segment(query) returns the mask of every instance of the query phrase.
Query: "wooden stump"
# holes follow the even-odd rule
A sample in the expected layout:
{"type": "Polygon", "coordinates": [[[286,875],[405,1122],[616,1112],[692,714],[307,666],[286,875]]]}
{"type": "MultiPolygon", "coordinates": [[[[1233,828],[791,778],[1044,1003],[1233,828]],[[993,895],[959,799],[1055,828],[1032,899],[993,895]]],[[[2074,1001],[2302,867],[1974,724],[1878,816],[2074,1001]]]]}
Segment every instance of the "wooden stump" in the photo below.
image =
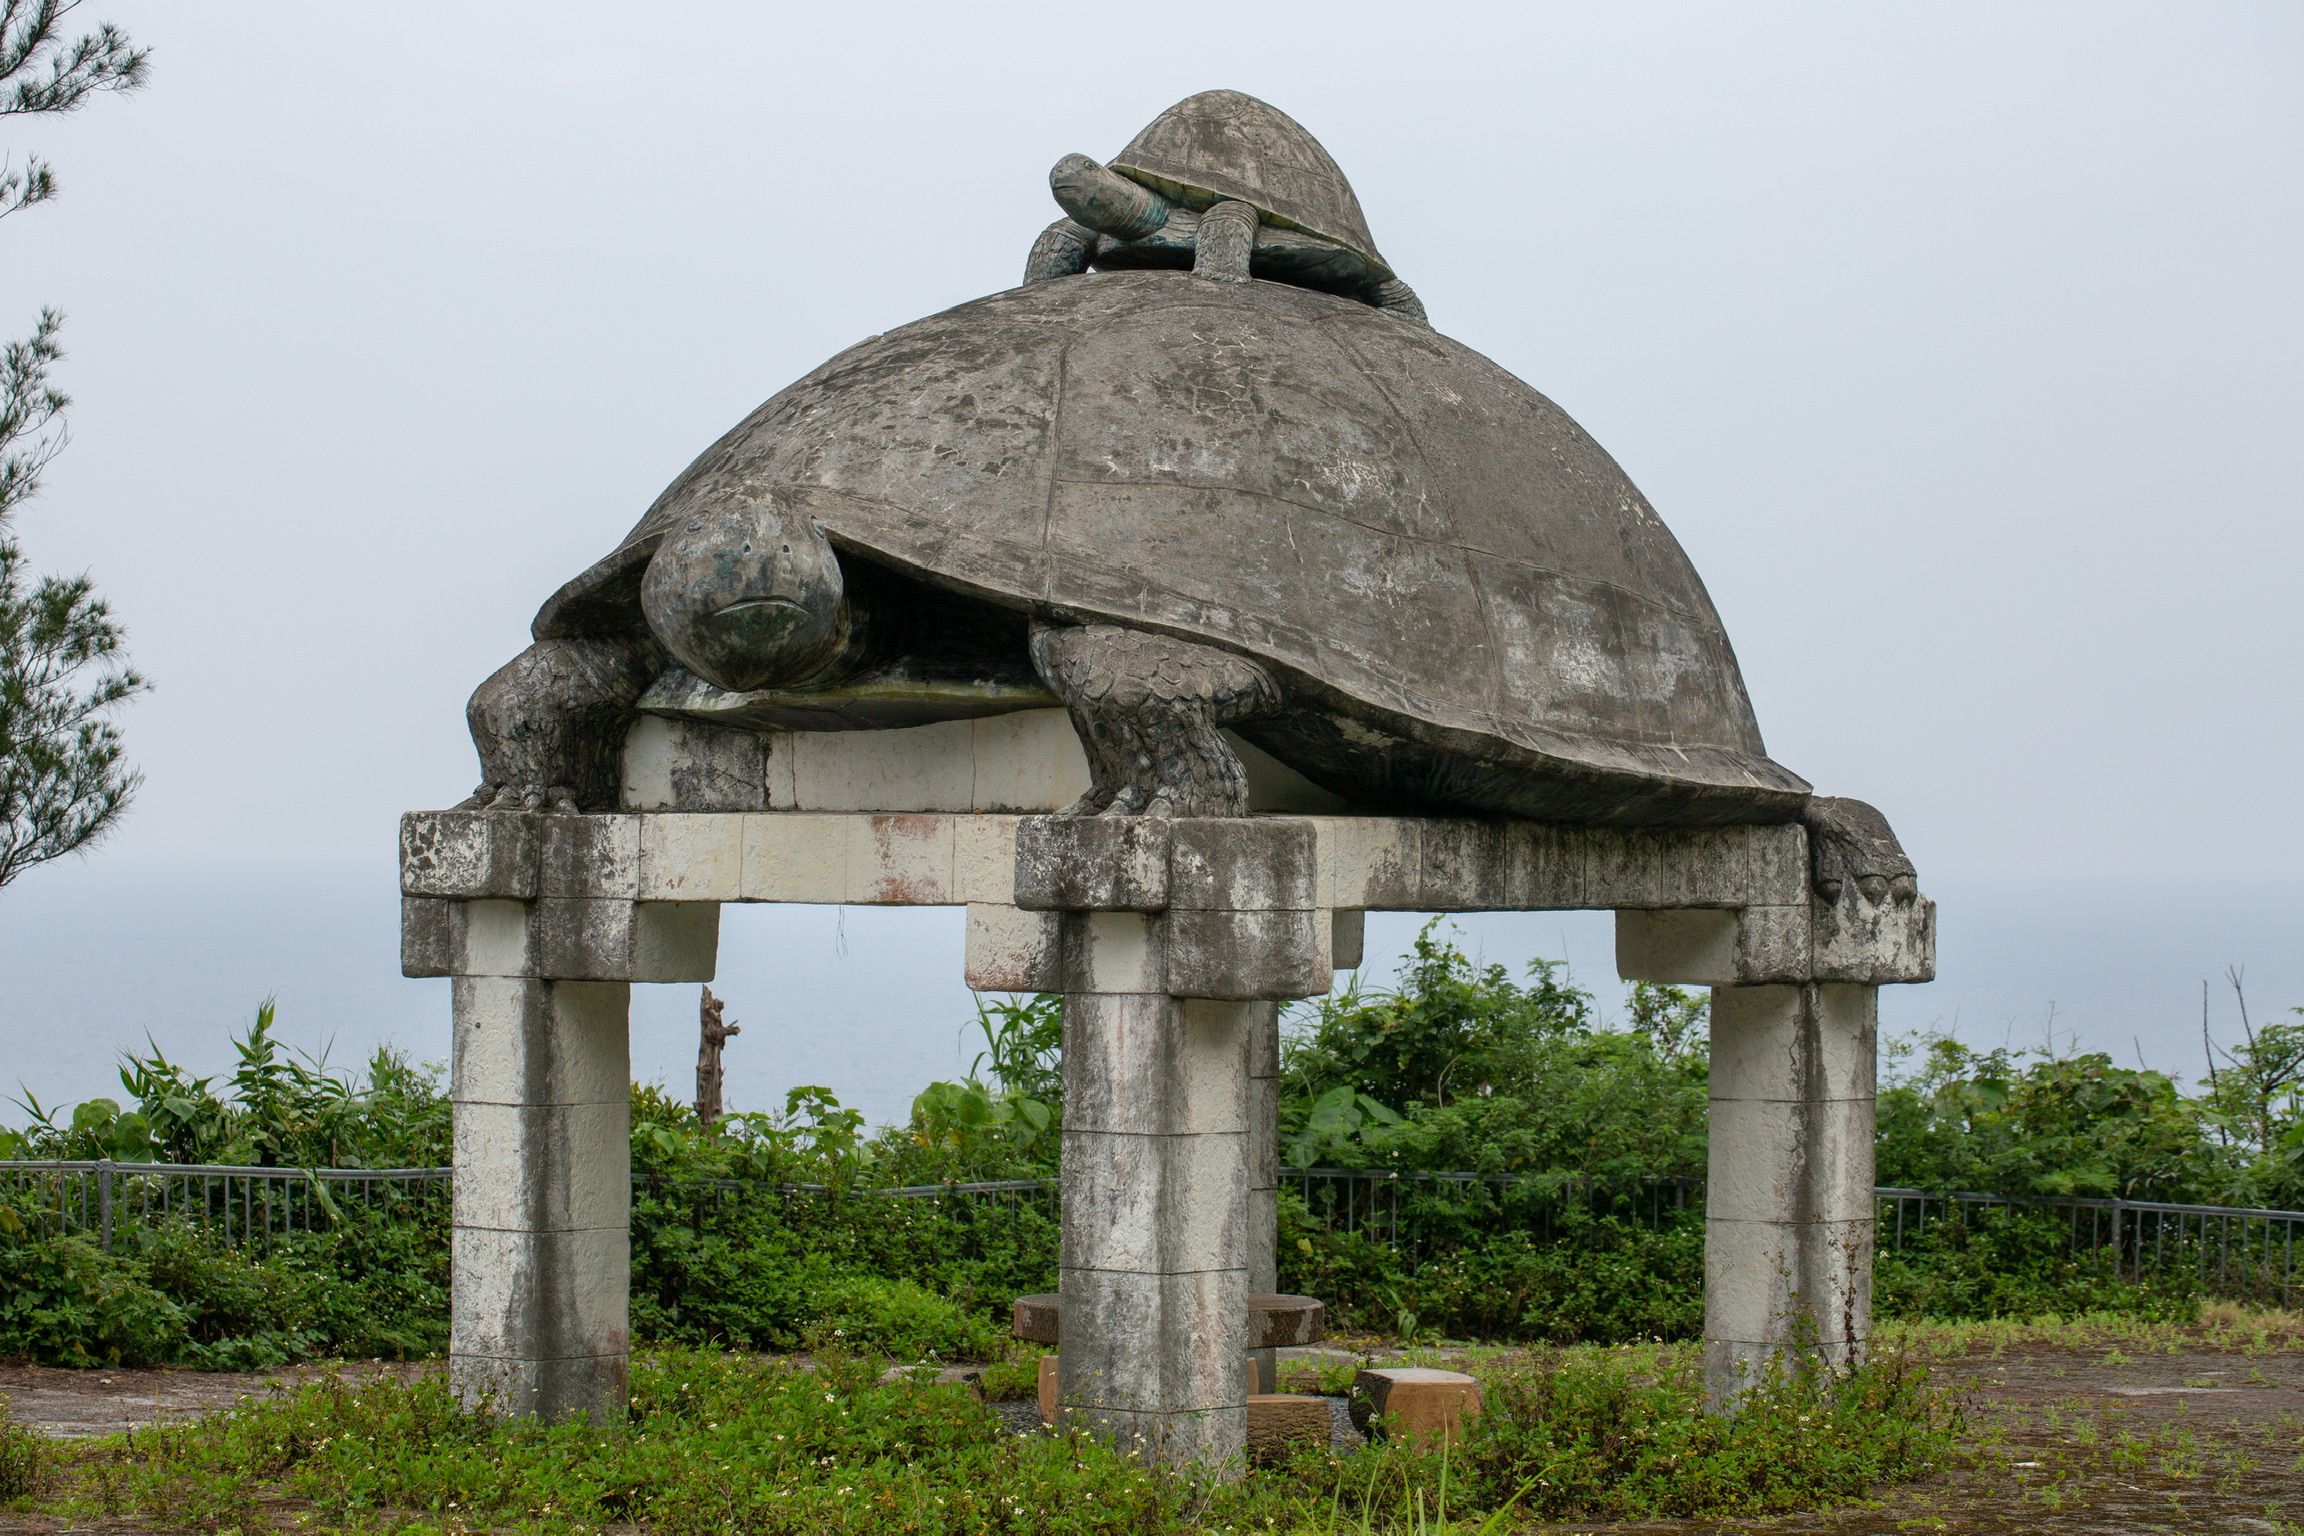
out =
{"type": "Polygon", "coordinates": [[[1329,1399],[1317,1396],[1258,1393],[1247,1399],[1247,1450],[1251,1463],[1284,1461],[1298,1445],[1329,1446],[1332,1438],[1332,1423],[1329,1399]]]}
{"type": "Polygon", "coordinates": [[[1354,1424],[1366,1434],[1393,1438],[1419,1445],[1460,1438],[1466,1425],[1483,1410],[1479,1384],[1469,1374],[1429,1368],[1395,1367],[1364,1369],[1357,1374],[1352,1387],[1350,1412],[1354,1424]]]}

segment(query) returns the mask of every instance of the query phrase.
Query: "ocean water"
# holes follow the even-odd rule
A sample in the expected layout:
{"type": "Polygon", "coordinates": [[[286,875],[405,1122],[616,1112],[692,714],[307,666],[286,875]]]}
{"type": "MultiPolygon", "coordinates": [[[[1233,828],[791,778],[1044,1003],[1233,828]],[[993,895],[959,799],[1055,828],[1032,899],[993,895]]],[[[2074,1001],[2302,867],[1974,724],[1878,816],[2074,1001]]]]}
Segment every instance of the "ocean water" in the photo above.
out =
{"type": "MultiPolygon", "coordinates": [[[[449,1050],[448,983],[398,976],[397,900],[389,867],[189,873],[96,861],[38,871],[0,894],[0,1095],[32,1094],[44,1105],[118,1093],[119,1054],[152,1045],[201,1073],[230,1070],[230,1040],[268,995],[278,1001],[278,1038],[347,1069],[387,1042],[417,1059],[444,1063],[449,1050]]],[[[1947,881],[1930,887],[1940,904],[1940,979],[1932,985],[1883,989],[1884,1035],[1948,1030],[1977,1045],[2076,1046],[2194,1078],[2202,1074],[2202,981],[2213,1038],[2228,1043],[2240,1034],[2226,967],[2243,965],[2250,1008],[2259,1022],[2304,1002],[2303,888],[1947,881]]],[[[718,991],[744,1032],[727,1047],[727,1094],[731,1108],[778,1108],[792,1085],[822,1085],[878,1123],[902,1120],[924,1082],[965,1072],[975,1052],[973,996],[962,986],[963,917],[958,909],[728,907],[723,916],[718,991]]],[[[1487,914],[1447,919],[1471,951],[1519,970],[1535,957],[1557,958],[1609,1008],[1620,1000],[1607,913],[1487,914]]],[[[693,1087],[697,988],[684,985],[634,987],[633,1071],[686,1097],[693,1087]]],[[[1408,913],[1370,917],[1364,985],[1383,985],[1424,919],[1408,913]]],[[[19,1107],[0,1103],[0,1122],[21,1123],[19,1107]]]]}

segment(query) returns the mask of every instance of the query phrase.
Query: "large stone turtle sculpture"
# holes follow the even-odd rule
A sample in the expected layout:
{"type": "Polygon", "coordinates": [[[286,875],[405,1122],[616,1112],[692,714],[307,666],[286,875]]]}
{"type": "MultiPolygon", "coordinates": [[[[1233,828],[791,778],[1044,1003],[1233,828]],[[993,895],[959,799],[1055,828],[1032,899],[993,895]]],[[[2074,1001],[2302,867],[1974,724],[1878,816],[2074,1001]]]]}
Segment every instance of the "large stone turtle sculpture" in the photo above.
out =
{"type": "Polygon", "coordinates": [[[1350,187],[1307,133],[1262,102],[1218,91],[1171,109],[1107,170],[1065,159],[1051,178],[1069,217],[1038,242],[1026,284],[864,341],[766,402],[679,475],[614,551],[552,595],[534,621],[535,644],[480,686],[468,710],[486,781],[469,807],[586,810],[614,805],[621,737],[640,708],[761,728],[868,729],[1063,704],[1076,726],[1092,775],[1075,815],[1243,815],[1247,780],[1228,730],[1357,807],[1627,825],[1810,821],[1822,890],[1854,879],[1869,899],[1912,899],[1913,873],[1882,818],[1859,802],[1822,799],[1766,754],[1731,648],[1702,584],[1670,533],[1614,461],[1553,403],[1476,352],[1433,331],[1369,241],[1350,187]],[[1127,192],[1167,199],[1163,241],[1096,223],[1127,192]],[[1259,222],[1209,271],[1209,220],[1226,205],[1252,207],[1259,222]],[[1049,259],[1065,226],[1098,229],[1083,258],[1049,259]],[[1254,180],[1283,159],[1302,185],[1254,180]]]}

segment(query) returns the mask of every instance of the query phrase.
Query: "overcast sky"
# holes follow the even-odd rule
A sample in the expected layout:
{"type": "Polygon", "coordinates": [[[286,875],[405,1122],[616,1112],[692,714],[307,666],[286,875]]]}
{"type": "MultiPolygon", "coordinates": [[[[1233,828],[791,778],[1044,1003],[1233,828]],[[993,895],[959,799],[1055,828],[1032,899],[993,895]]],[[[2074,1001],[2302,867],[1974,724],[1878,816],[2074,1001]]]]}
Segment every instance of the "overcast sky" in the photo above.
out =
{"type": "MultiPolygon", "coordinates": [[[[1556,398],[1625,465],[1687,548],[1729,627],[1772,754],[1826,790],[1875,800],[1939,891],[2001,880],[2298,893],[2299,486],[2304,483],[2304,5],[2108,4],[1285,6],[171,4],[91,0],[155,51],[151,88],[60,122],[9,120],[0,138],[56,161],[63,200],[0,224],[0,330],[23,332],[42,302],[64,308],[74,439],[19,531],[38,567],[93,570],[157,688],[124,717],[147,786],[119,837],[75,880],[356,868],[387,884],[396,815],[457,800],[477,778],[460,711],[471,686],[519,648],[539,600],[610,546],[685,462],[766,395],[864,336],[1016,282],[1030,239],[1053,215],[1045,169],[1069,149],[1107,156],[1174,99],[1217,85],[1250,91],[1299,118],[1351,175],[1378,241],[1446,331],[1556,398]]],[[[0,894],[0,929],[31,921],[43,873],[0,894]]]]}

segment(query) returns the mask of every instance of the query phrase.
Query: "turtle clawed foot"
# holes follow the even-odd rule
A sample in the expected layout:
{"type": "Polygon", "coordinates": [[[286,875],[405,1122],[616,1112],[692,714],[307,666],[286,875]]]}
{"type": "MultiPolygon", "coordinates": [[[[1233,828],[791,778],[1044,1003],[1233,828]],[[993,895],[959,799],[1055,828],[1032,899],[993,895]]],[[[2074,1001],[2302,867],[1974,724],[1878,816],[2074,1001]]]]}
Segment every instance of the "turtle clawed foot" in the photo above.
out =
{"type": "Polygon", "coordinates": [[[505,814],[579,814],[581,810],[572,787],[557,784],[547,785],[530,783],[517,785],[481,784],[473,794],[454,809],[505,814]]]}
{"type": "Polygon", "coordinates": [[[1891,899],[1898,905],[1910,905],[1917,899],[1918,889],[1915,876],[1909,874],[1899,875],[1892,878],[1875,874],[1858,880],[1859,890],[1867,900],[1875,904],[1891,899]]]}
{"type": "Polygon", "coordinates": [[[1876,906],[1887,901],[1909,907],[1919,895],[1914,867],[1881,812],[1864,802],[1848,798],[1812,797],[1802,819],[1809,833],[1813,889],[1824,901],[1837,902],[1851,881],[1864,902],[1876,906]]]}

